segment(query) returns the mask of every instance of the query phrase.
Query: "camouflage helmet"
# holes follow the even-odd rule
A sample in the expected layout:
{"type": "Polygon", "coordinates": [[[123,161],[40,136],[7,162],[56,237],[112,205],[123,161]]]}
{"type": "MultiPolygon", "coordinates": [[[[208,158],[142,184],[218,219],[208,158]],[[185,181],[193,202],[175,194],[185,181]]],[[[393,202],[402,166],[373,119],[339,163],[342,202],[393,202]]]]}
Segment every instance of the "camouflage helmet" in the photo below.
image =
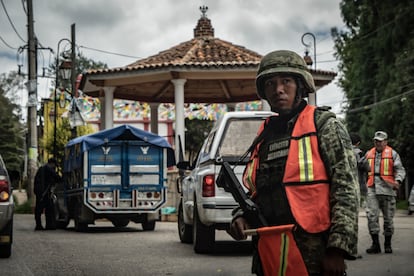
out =
{"type": "Polygon", "coordinates": [[[284,50],[277,50],[269,53],[263,57],[260,63],[256,78],[256,82],[257,92],[260,98],[266,99],[264,89],[264,80],[268,77],[275,74],[280,73],[284,73],[291,74],[295,75],[301,79],[306,91],[303,92],[303,97],[307,97],[308,93],[314,93],[316,90],[313,78],[303,58],[296,53],[292,51],[284,50]]]}

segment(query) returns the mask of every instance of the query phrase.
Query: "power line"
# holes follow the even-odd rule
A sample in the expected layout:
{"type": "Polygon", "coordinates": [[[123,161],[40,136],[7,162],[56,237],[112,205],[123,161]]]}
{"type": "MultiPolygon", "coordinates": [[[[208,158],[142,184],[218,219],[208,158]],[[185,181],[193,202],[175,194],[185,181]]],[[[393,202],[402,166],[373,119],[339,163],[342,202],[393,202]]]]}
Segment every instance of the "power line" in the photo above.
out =
{"type": "Polygon", "coordinates": [[[16,50],[17,50],[17,48],[10,46],[1,36],[0,34],[0,39],[5,45],[11,49],[16,50]]]}
{"type": "Polygon", "coordinates": [[[4,4],[3,0],[1,0],[2,6],[5,13],[13,29],[20,39],[24,42],[26,42],[22,37],[17,31],[10,17],[4,4]]]}
{"type": "Polygon", "coordinates": [[[388,103],[401,98],[402,99],[406,96],[410,95],[414,93],[414,89],[410,90],[401,94],[394,96],[378,102],[372,103],[374,104],[367,105],[360,107],[348,110],[348,113],[353,113],[370,109],[379,105],[386,103],[388,103]]]}
{"type": "Polygon", "coordinates": [[[124,54],[117,53],[103,50],[98,49],[85,46],[80,45],[77,47],[82,48],[84,48],[85,49],[99,52],[109,54],[121,56],[131,58],[138,59],[142,59],[142,57],[133,56],[124,54]]]}

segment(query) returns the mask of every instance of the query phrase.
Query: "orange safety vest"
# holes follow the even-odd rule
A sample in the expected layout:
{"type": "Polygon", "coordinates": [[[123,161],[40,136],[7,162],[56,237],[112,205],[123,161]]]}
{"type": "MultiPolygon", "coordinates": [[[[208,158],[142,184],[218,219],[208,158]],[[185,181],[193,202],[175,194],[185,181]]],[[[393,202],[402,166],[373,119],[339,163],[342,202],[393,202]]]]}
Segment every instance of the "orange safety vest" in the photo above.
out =
{"type": "MultiPolygon", "coordinates": [[[[314,117],[316,106],[307,105],[299,115],[293,129],[283,180],[289,204],[293,215],[297,223],[306,231],[310,233],[318,233],[327,230],[330,226],[329,182],[329,179],[324,164],[320,155],[314,117]]],[[[247,166],[243,177],[243,181],[246,186],[252,189],[254,197],[255,193],[255,185],[256,171],[259,165],[258,156],[259,144],[251,155],[252,160],[247,166]]],[[[263,131],[263,126],[259,132],[263,131]]]]}
{"type": "MultiPolygon", "coordinates": [[[[395,180],[394,175],[394,162],[392,154],[393,149],[387,145],[382,152],[381,155],[380,169],[379,173],[381,178],[385,181],[391,184],[396,186],[398,185],[395,180]]],[[[369,163],[371,169],[368,173],[368,177],[367,186],[371,188],[374,184],[375,172],[375,159],[376,151],[375,147],[368,151],[367,155],[367,159],[369,163]]]]}

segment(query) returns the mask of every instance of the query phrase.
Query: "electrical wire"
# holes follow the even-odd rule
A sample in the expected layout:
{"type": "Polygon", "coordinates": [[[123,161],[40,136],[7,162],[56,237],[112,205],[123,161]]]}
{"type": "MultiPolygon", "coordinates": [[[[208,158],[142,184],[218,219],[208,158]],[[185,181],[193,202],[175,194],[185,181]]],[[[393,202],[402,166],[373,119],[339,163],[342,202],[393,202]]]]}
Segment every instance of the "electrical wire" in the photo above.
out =
{"type": "Polygon", "coordinates": [[[3,0],[1,0],[1,3],[4,11],[13,29],[19,38],[24,42],[26,42],[18,32],[15,27],[10,17],[4,4],[3,0]]]}
{"type": "Polygon", "coordinates": [[[360,111],[364,111],[368,109],[370,109],[379,105],[380,105],[394,101],[399,99],[401,100],[406,96],[410,95],[414,93],[414,89],[403,93],[386,99],[378,102],[372,103],[374,104],[367,105],[360,107],[348,110],[347,112],[350,113],[355,113],[360,111]]]}
{"type": "Polygon", "coordinates": [[[24,11],[27,16],[28,13],[25,5],[25,1],[27,0],[21,0],[22,6],[24,11]]]}
{"type": "Polygon", "coordinates": [[[15,50],[19,49],[14,47],[13,47],[8,44],[2,37],[0,34],[0,40],[9,48],[15,50]]]}
{"type": "Polygon", "coordinates": [[[82,48],[84,48],[85,49],[99,52],[109,54],[121,56],[130,58],[141,59],[142,57],[133,56],[124,54],[116,53],[103,50],[98,49],[85,46],[80,45],[77,47],[82,48]]]}

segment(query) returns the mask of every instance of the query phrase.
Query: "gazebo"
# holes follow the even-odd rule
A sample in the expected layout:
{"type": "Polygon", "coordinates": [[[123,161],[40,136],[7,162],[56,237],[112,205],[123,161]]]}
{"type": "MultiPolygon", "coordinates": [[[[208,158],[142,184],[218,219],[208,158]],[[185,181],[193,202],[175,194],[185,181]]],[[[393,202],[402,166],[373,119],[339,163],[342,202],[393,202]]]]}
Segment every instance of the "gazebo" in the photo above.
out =
{"type": "MultiPolygon", "coordinates": [[[[194,38],[151,56],[137,61],[127,66],[109,69],[90,70],[83,75],[79,88],[86,94],[93,97],[99,97],[103,107],[101,111],[101,128],[109,128],[113,127],[113,99],[135,100],[149,103],[151,107],[151,132],[158,133],[158,104],[163,103],[175,103],[175,148],[179,149],[179,140],[185,150],[184,121],[184,103],[226,103],[230,110],[239,102],[259,100],[256,91],[255,82],[256,72],[262,56],[257,53],[246,48],[215,37],[211,22],[206,15],[207,7],[199,7],[202,13],[194,30],[194,38]]],[[[336,75],[335,71],[311,70],[317,89],[331,82],[336,75]]],[[[315,99],[310,98],[309,103],[315,103],[315,99]]]]}

